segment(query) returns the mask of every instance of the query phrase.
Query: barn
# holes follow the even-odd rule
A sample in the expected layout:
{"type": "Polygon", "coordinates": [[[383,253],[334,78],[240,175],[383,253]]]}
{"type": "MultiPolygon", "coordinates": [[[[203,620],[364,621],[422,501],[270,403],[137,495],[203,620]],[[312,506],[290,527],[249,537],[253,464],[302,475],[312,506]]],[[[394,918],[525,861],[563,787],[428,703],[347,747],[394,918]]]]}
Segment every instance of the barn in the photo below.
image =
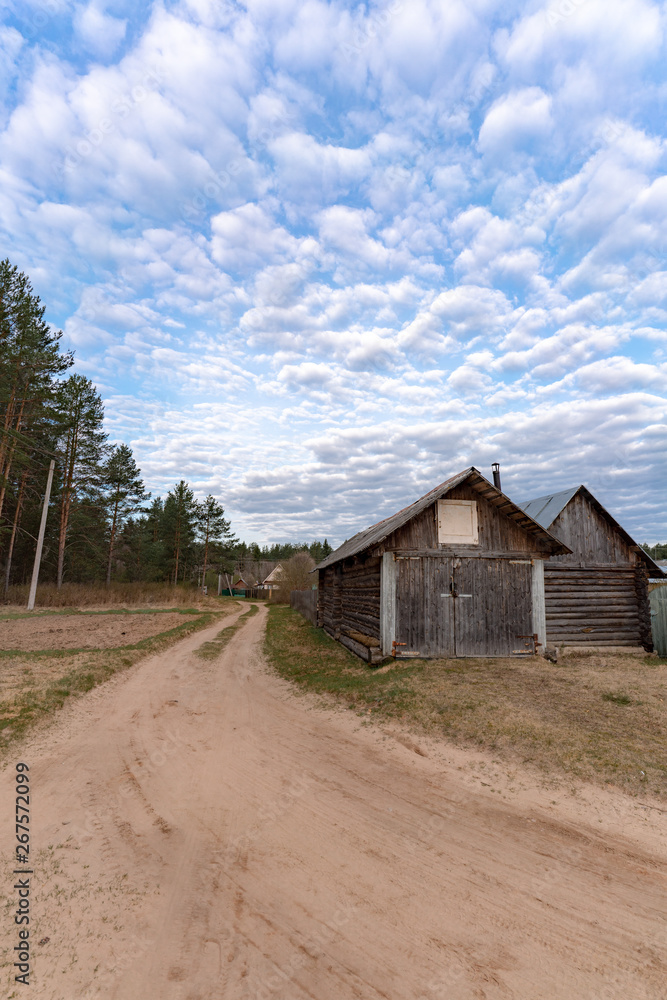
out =
{"type": "Polygon", "coordinates": [[[631,537],[584,485],[579,486],[540,497],[521,504],[522,508],[546,529],[561,540],[572,551],[552,557],[545,567],[545,595],[548,645],[633,647],[653,650],[648,582],[649,577],[663,577],[665,573],[631,537]]]}
{"type": "Polygon", "coordinates": [[[511,656],[532,653],[545,642],[544,561],[554,554],[566,554],[570,549],[471,467],[444,482],[411,505],[349,539],[316,567],[319,575],[317,623],[333,637],[370,663],[380,662],[385,656],[418,657],[511,656]]]}

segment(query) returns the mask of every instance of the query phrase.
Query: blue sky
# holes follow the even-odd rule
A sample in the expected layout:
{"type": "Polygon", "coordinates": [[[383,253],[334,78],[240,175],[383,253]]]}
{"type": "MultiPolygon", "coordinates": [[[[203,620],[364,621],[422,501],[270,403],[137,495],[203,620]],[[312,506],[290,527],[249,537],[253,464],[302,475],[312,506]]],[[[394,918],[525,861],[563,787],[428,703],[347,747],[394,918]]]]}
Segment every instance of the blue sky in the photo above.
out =
{"type": "Polygon", "coordinates": [[[504,488],[517,501],[584,482],[639,540],[666,540],[667,432],[665,390],[667,347],[666,5],[642,0],[556,0],[550,4],[465,0],[400,0],[364,5],[310,0],[147,2],[0,1],[0,212],[3,254],[29,273],[52,321],[103,394],[111,437],[130,443],[152,492],[163,492],[179,477],[221,498],[240,536],[264,541],[328,536],[334,543],[403,506],[448,476],[472,464],[488,475],[492,461],[501,462],[504,488]]]}

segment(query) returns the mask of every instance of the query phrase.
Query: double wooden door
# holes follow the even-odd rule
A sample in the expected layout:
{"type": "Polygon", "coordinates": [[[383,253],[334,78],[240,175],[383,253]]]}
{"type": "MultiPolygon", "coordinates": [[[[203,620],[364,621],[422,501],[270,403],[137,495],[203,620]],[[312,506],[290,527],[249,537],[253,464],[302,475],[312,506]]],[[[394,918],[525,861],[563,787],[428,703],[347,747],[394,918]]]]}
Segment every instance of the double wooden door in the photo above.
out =
{"type": "Polygon", "coordinates": [[[430,657],[507,656],[534,651],[530,638],[533,632],[532,595],[531,591],[532,569],[530,561],[478,557],[398,556],[396,560],[396,651],[399,656],[407,654],[430,657]]]}

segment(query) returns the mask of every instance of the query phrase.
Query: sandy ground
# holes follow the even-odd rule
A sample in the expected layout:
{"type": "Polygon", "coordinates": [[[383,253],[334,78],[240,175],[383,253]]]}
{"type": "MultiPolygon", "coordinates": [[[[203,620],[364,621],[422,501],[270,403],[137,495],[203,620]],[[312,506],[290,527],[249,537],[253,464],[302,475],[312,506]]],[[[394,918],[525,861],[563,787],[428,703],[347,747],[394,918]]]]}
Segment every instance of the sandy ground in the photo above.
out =
{"type": "MultiPolygon", "coordinates": [[[[30,765],[33,858],[32,997],[170,1000],[307,1000],[420,1000],[484,998],[594,1000],[663,1000],[667,995],[667,815],[616,793],[582,786],[545,789],[527,773],[512,773],[491,758],[366,724],[350,711],[318,708],[310,696],[295,697],[284,683],[267,672],[260,653],[266,611],[264,607],[235,636],[217,661],[202,661],[191,652],[220,629],[220,622],[126,672],[64,709],[55,725],[34,735],[20,754],[30,765]]],[[[1,777],[1,841],[6,859],[13,839],[13,762],[1,777]]],[[[14,944],[13,901],[4,913],[5,963],[14,944]]],[[[7,995],[25,995],[6,965],[7,995]]]]}
{"type": "Polygon", "coordinates": [[[132,644],[185,623],[190,619],[180,613],[168,613],[66,615],[60,614],[35,616],[14,620],[0,621],[0,650],[16,649],[24,651],[85,648],[112,648],[132,644]]]}

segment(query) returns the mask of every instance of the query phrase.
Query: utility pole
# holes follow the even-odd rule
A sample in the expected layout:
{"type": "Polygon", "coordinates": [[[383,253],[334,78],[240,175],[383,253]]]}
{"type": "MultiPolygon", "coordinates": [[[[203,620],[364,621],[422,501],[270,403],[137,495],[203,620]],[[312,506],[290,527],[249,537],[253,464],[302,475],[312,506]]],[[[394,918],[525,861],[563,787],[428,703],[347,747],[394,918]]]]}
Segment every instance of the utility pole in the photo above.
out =
{"type": "Polygon", "coordinates": [[[34,610],[35,599],[43,546],[50,496],[55,464],[55,460],[53,458],[50,463],[43,506],[40,528],[38,538],[27,609],[34,610]]]}

